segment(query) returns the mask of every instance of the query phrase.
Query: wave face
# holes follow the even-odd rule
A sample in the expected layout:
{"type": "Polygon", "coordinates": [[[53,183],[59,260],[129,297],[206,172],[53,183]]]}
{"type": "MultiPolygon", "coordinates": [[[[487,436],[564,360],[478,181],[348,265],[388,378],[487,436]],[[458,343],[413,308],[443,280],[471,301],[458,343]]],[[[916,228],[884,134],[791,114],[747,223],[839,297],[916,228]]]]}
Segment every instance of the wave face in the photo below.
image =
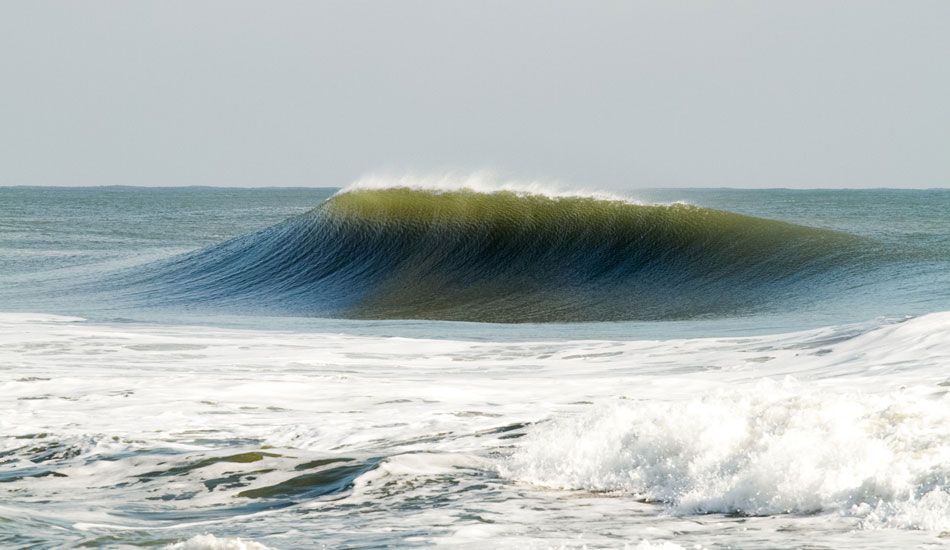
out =
{"type": "Polygon", "coordinates": [[[524,194],[513,191],[431,190],[407,188],[359,189],[341,192],[311,211],[267,229],[143,268],[132,279],[129,287],[136,298],[152,304],[224,307],[272,313],[370,319],[430,319],[493,322],[558,322],[677,319],[741,314],[813,294],[816,287],[833,286],[860,267],[867,251],[866,240],[846,234],[683,204],[645,205],[605,198],[524,194]]]}

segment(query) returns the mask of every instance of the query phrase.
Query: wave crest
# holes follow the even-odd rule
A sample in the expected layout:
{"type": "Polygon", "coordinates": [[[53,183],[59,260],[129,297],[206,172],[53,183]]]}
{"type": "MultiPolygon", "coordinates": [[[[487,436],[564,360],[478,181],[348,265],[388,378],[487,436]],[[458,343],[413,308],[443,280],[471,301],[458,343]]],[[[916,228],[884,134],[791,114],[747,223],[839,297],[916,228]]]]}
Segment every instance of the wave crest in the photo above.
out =
{"type": "Polygon", "coordinates": [[[378,319],[413,318],[498,322],[587,321],[678,319],[742,313],[796,296],[802,283],[826,282],[853,268],[863,253],[861,239],[840,233],[683,204],[647,205],[589,196],[554,196],[521,191],[433,190],[405,187],[366,189],[357,187],[337,194],[308,213],[267,229],[151,267],[145,277],[146,295],[163,304],[182,303],[227,306],[281,313],[378,319]]]}
{"type": "Polygon", "coordinates": [[[552,198],[565,197],[582,197],[606,200],[616,200],[639,204],[643,203],[627,196],[601,190],[581,189],[556,182],[531,180],[503,179],[489,171],[478,171],[464,174],[459,174],[450,172],[421,174],[408,173],[400,175],[386,174],[368,174],[340,190],[337,194],[344,194],[355,191],[377,191],[391,189],[407,189],[438,194],[440,193],[465,191],[486,194],[504,191],[519,195],[534,195],[552,198]]]}

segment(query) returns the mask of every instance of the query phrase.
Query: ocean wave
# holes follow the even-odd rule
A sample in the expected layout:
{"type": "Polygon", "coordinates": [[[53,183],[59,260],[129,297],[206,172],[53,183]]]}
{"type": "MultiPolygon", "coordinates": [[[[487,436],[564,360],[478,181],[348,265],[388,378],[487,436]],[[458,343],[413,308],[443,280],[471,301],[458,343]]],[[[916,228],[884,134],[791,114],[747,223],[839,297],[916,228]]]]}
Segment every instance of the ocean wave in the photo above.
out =
{"type": "Polygon", "coordinates": [[[945,395],[920,397],[897,392],[883,395],[853,395],[824,393],[791,381],[781,383],[765,380],[742,392],[724,392],[685,401],[623,401],[580,416],[559,418],[534,426],[502,470],[508,478],[545,487],[628,494],[648,501],[664,503],[676,514],[715,513],[749,515],[836,513],[857,518],[863,526],[950,530],[950,399],[945,395]]]}
{"type": "Polygon", "coordinates": [[[870,254],[866,241],[851,235],[684,204],[644,205],[621,199],[539,194],[524,191],[423,188],[414,187],[368,188],[359,185],[334,196],[310,212],[259,232],[141,268],[119,281],[137,301],[159,306],[223,307],[283,314],[372,319],[427,319],[496,322],[552,322],[677,319],[742,314],[790,300],[815,300],[816,291],[862,269],[870,254]]]}

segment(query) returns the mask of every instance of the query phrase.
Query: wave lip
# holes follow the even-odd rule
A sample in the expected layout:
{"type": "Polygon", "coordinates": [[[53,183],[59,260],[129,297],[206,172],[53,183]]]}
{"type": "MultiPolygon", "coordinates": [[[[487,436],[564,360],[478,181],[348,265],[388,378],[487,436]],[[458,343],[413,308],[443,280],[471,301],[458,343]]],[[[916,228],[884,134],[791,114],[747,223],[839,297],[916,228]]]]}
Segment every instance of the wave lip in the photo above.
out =
{"type": "Polygon", "coordinates": [[[406,189],[431,193],[460,192],[471,192],[483,194],[490,194],[498,192],[508,192],[522,196],[538,195],[552,198],[575,197],[625,201],[637,204],[641,203],[629,197],[599,190],[579,189],[573,186],[566,186],[556,182],[524,180],[500,179],[489,171],[477,171],[472,173],[462,174],[451,173],[409,174],[398,176],[387,174],[368,174],[342,189],[336,194],[344,194],[356,191],[380,191],[392,189],[406,189]]]}
{"type": "Polygon", "coordinates": [[[162,305],[216,306],[268,311],[272,313],[374,319],[432,319],[495,322],[549,322],[675,319],[738,314],[787,298],[801,297],[801,283],[834,282],[856,268],[865,256],[864,240],[850,235],[684,204],[644,205],[623,200],[585,196],[553,196],[505,190],[489,192],[409,188],[356,189],[338,193],[308,213],[265,230],[147,267],[129,285],[138,297],[162,305]]]}

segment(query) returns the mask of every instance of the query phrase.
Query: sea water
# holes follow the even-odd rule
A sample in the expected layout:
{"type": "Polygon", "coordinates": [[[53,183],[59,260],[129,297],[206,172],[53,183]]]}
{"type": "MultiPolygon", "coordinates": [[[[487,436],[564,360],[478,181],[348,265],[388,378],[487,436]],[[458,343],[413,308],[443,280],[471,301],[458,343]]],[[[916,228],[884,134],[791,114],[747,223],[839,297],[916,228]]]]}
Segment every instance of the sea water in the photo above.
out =
{"type": "Polygon", "coordinates": [[[950,524],[950,191],[636,190],[611,194],[555,191],[540,186],[401,181],[364,182],[346,189],[82,188],[0,188],[0,546],[7,548],[359,548],[443,546],[453,548],[893,548],[945,546],[950,524]]]}

